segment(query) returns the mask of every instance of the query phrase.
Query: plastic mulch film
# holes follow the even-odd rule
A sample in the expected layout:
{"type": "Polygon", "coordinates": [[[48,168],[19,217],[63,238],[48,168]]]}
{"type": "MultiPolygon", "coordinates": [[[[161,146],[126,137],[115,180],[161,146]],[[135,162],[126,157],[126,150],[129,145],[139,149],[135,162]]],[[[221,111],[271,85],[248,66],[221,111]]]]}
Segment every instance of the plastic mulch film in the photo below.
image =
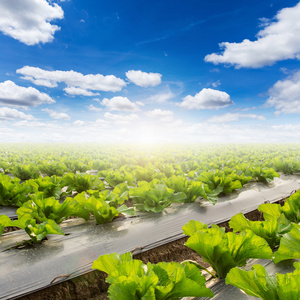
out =
{"type": "Polygon", "coordinates": [[[5,207],[0,207],[0,215],[5,215],[11,218],[12,219],[17,219],[17,215],[16,214],[17,207],[7,206],[3,206],[5,207]]]}
{"type": "Polygon", "coordinates": [[[22,230],[5,234],[0,237],[0,299],[13,299],[53,285],[51,282],[57,277],[53,284],[58,283],[81,275],[90,272],[93,261],[101,255],[115,252],[124,253],[139,247],[135,253],[143,252],[171,242],[183,237],[182,226],[192,219],[199,220],[207,224],[224,222],[240,211],[244,213],[255,210],[261,203],[278,201],[290,195],[292,191],[300,189],[300,176],[284,177],[277,180],[269,187],[259,184],[255,184],[229,196],[222,197],[215,206],[205,203],[195,203],[173,206],[160,213],[139,213],[134,217],[117,219],[113,222],[102,225],[95,225],[95,221],[91,220],[86,222],[82,219],[73,219],[65,221],[61,225],[66,235],[49,235],[47,240],[31,248],[11,249],[16,243],[28,239],[27,234],[22,230]]]}

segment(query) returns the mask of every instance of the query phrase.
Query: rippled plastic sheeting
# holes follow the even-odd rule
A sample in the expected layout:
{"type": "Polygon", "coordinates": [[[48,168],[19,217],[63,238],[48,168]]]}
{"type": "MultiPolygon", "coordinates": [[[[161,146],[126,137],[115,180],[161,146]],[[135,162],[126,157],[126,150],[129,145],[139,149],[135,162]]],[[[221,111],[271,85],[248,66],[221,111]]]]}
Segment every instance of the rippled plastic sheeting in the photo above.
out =
{"type": "Polygon", "coordinates": [[[224,222],[240,211],[244,213],[255,210],[261,203],[277,201],[290,195],[291,191],[300,189],[300,177],[292,176],[275,180],[274,184],[268,187],[261,184],[256,184],[231,195],[221,198],[215,206],[205,203],[195,203],[180,205],[175,205],[158,214],[140,213],[135,217],[125,218],[120,218],[108,224],[98,225],[92,220],[86,222],[81,219],[74,219],[63,222],[62,227],[67,236],[49,235],[48,240],[32,248],[6,250],[29,237],[22,230],[0,236],[0,299],[13,299],[32,292],[51,286],[51,281],[59,275],[66,274],[68,278],[62,277],[58,278],[55,283],[61,282],[81,275],[90,272],[93,261],[101,255],[115,252],[120,253],[131,251],[136,248],[141,247],[135,253],[143,252],[168,243],[183,237],[182,226],[192,219],[199,220],[207,224],[224,222]]]}

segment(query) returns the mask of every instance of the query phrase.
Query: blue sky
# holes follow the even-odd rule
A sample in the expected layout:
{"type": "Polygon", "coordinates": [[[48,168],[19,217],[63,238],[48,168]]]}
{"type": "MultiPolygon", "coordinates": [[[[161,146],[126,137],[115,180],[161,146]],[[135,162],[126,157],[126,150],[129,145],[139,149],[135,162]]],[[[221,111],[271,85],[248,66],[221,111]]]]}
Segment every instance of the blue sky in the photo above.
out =
{"type": "Polygon", "coordinates": [[[48,0],[1,0],[0,5],[0,142],[243,142],[300,142],[300,2],[288,0],[260,1],[218,1],[186,0],[144,1],[48,0]]]}

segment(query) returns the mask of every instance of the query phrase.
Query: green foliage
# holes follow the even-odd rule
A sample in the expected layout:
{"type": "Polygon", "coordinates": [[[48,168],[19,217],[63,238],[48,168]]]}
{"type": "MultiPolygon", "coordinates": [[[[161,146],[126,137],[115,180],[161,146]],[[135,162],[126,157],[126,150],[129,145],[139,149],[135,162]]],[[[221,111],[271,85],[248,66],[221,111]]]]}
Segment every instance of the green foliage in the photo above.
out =
{"type": "Polygon", "coordinates": [[[165,184],[176,192],[181,192],[185,194],[186,198],[183,202],[188,203],[194,202],[198,197],[201,197],[213,203],[214,204],[217,202],[218,198],[216,194],[209,190],[208,186],[203,184],[202,182],[189,181],[183,176],[175,176],[175,175],[165,180],[165,184]]]}
{"type": "Polygon", "coordinates": [[[266,184],[272,182],[275,177],[280,177],[279,175],[274,169],[270,168],[266,168],[261,166],[258,166],[251,169],[252,176],[256,181],[261,182],[266,184]]]}
{"type": "Polygon", "coordinates": [[[277,252],[275,252],[274,257],[274,263],[277,263],[276,264],[281,261],[289,259],[295,259],[300,258],[300,225],[296,224],[293,224],[293,228],[281,238],[280,244],[277,252]]]}
{"type": "Polygon", "coordinates": [[[102,199],[100,198],[96,198],[95,196],[91,196],[87,198],[86,199],[85,193],[82,193],[77,195],[74,199],[79,202],[79,203],[82,207],[85,210],[90,213],[94,216],[97,223],[97,224],[101,224],[111,222],[115,217],[119,215],[119,211],[114,207],[111,206],[102,199]]]}
{"type": "Polygon", "coordinates": [[[285,203],[282,207],[278,204],[263,204],[258,207],[259,211],[263,212],[265,220],[267,218],[269,218],[280,217],[278,216],[282,213],[283,213],[287,219],[291,221],[291,222],[298,223],[300,222],[300,191],[298,191],[286,199],[285,203]]]}
{"type": "Polygon", "coordinates": [[[243,213],[239,213],[231,218],[229,225],[235,232],[240,232],[244,230],[249,229],[258,236],[264,238],[272,249],[279,245],[281,237],[286,233],[292,228],[291,222],[287,220],[282,213],[278,218],[271,218],[265,221],[250,221],[244,217],[243,213]]]}
{"type": "Polygon", "coordinates": [[[22,218],[31,219],[35,219],[39,224],[49,219],[54,220],[58,224],[70,217],[75,215],[74,208],[78,202],[72,198],[68,197],[63,203],[59,203],[59,201],[52,197],[44,198],[44,193],[36,193],[32,198],[21,206],[17,211],[18,219],[24,219],[22,218]]]}
{"type": "Polygon", "coordinates": [[[260,298],[264,300],[296,300],[300,299],[300,263],[294,263],[295,270],[293,273],[281,274],[276,273],[276,276],[272,276],[268,275],[264,267],[260,265],[254,265],[250,271],[246,271],[236,268],[231,269],[226,278],[226,284],[230,284],[244,291],[248,295],[260,298]]]}
{"type": "Polygon", "coordinates": [[[278,172],[282,172],[289,175],[299,172],[300,172],[300,161],[295,159],[296,158],[289,158],[285,159],[277,157],[273,161],[274,169],[278,172]]]}
{"type": "Polygon", "coordinates": [[[208,185],[209,190],[210,190],[218,195],[222,193],[230,193],[235,190],[241,188],[242,188],[242,186],[241,182],[234,177],[227,175],[224,172],[217,170],[214,171],[210,171],[201,173],[201,175],[196,180],[201,181],[208,185]]]}
{"type": "Polygon", "coordinates": [[[211,228],[207,228],[201,223],[197,224],[192,219],[192,223],[185,226],[184,229],[186,233],[192,233],[192,234],[185,244],[185,245],[198,253],[203,259],[204,261],[209,262],[219,278],[224,278],[231,268],[238,266],[242,266],[246,264],[246,260],[250,258],[272,258],[272,251],[265,240],[257,236],[252,232],[248,230],[243,231],[238,235],[231,232],[225,233],[225,229],[213,224],[211,228]]]}
{"type": "Polygon", "coordinates": [[[161,300],[179,299],[181,297],[190,297],[188,296],[201,297],[203,296],[210,297],[214,296],[211,290],[205,287],[205,279],[198,268],[189,263],[181,264],[173,262],[169,263],[159,263],[155,265],[150,263],[145,264],[141,261],[132,259],[132,253],[120,254],[113,253],[106,255],[100,256],[93,264],[92,268],[105,272],[109,275],[106,280],[110,285],[109,290],[109,298],[112,300],[154,299],[161,300]]]}
{"type": "Polygon", "coordinates": [[[187,196],[183,192],[174,193],[174,191],[166,186],[167,185],[157,183],[155,180],[150,183],[144,182],[138,187],[130,189],[129,194],[135,203],[134,206],[140,211],[156,212],[155,213],[163,211],[166,207],[170,206],[172,202],[183,202],[187,196]]]}
{"type": "Polygon", "coordinates": [[[156,168],[150,164],[147,164],[144,168],[139,166],[134,170],[133,175],[136,179],[136,181],[145,181],[150,182],[154,179],[161,179],[165,177],[164,173],[161,173],[159,169],[156,168]]]}
{"type": "Polygon", "coordinates": [[[286,201],[283,207],[282,206],[282,211],[286,217],[288,219],[293,222],[298,223],[300,223],[300,189],[299,191],[290,196],[286,201]]]}
{"type": "Polygon", "coordinates": [[[133,175],[128,172],[124,171],[111,171],[106,174],[105,179],[109,184],[110,186],[114,187],[121,183],[125,183],[129,186],[134,186],[134,182],[135,180],[133,175]]]}
{"type": "Polygon", "coordinates": [[[84,191],[91,190],[101,190],[105,189],[105,187],[102,181],[96,176],[95,176],[88,174],[77,174],[69,173],[65,175],[64,175],[62,179],[61,185],[64,186],[68,186],[67,190],[67,194],[73,191],[80,193],[84,191]]]}
{"type": "Polygon", "coordinates": [[[64,235],[64,233],[60,227],[55,221],[51,220],[47,220],[40,224],[36,224],[36,220],[32,219],[27,221],[24,228],[27,233],[33,242],[33,243],[37,243],[42,241],[48,234],[57,234],[64,235]]]}
{"type": "Polygon", "coordinates": [[[29,199],[29,195],[37,190],[37,184],[36,184],[32,182],[24,182],[20,185],[20,179],[16,178],[13,179],[6,175],[0,173],[0,206],[20,206],[29,199]]]}
{"type": "Polygon", "coordinates": [[[49,176],[54,176],[52,175],[61,176],[68,171],[68,169],[64,163],[51,161],[52,162],[44,162],[39,165],[39,169],[41,173],[46,174],[49,176]]]}
{"type": "Polygon", "coordinates": [[[37,184],[38,188],[36,189],[40,192],[43,192],[44,196],[44,198],[53,197],[56,199],[60,199],[60,198],[62,194],[61,181],[61,177],[58,177],[54,175],[52,177],[48,177],[48,176],[44,178],[40,177],[31,181],[37,184]]]}
{"type": "Polygon", "coordinates": [[[15,165],[13,169],[13,175],[18,178],[22,180],[26,180],[38,178],[40,175],[36,166],[32,165],[27,165],[17,164],[19,165],[15,165]]]}
{"type": "Polygon", "coordinates": [[[4,227],[18,227],[24,229],[29,236],[31,240],[34,244],[37,243],[41,242],[48,234],[56,234],[65,235],[60,227],[55,221],[51,220],[46,220],[43,222],[39,224],[37,224],[35,219],[28,219],[25,217],[14,221],[10,220],[7,216],[1,214],[0,219],[0,236],[3,232],[4,227]]]}

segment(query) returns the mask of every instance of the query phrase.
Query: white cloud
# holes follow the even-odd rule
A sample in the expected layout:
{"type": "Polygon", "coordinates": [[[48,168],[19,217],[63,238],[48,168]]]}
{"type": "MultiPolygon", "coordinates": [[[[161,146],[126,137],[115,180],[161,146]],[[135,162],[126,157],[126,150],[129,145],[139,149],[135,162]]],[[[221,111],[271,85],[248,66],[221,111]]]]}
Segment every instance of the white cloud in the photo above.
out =
{"type": "Polygon", "coordinates": [[[250,114],[232,113],[225,113],[227,114],[217,115],[219,116],[214,116],[208,119],[207,122],[214,123],[225,123],[229,122],[238,121],[242,118],[260,120],[264,120],[266,119],[264,116],[255,114],[250,114]]]}
{"type": "Polygon", "coordinates": [[[77,120],[72,123],[77,126],[82,126],[86,124],[84,121],[80,120],[77,120]]]}
{"type": "Polygon", "coordinates": [[[155,109],[152,111],[148,111],[144,113],[149,117],[154,118],[156,118],[163,122],[169,122],[173,121],[174,115],[174,113],[173,112],[168,110],[155,109]]]}
{"type": "Polygon", "coordinates": [[[201,91],[194,96],[189,95],[184,98],[182,103],[178,104],[178,106],[182,107],[189,110],[198,109],[218,109],[226,107],[232,104],[235,104],[231,100],[229,95],[225,92],[208,88],[203,88],[201,91]]]}
{"type": "Polygon", "coordinates": [[[92,96],[96,96],[101,94],[97,93],[94,93],[85,89],[80,88],[76,87],[68,87],[64,88],[64,90],[67,94],[71,95],[75,95],[92,96]]]}
{"type": "Polygon", "coordinates": [[[220,44],[220,48],[224,50],[222,54],[218,54],[214,53],[206,56],[205,61],[217,64],[224,63],[234,65],[238,68],[242,67],[257,68],[273,64],[278,61],[289,59],[300,59],[300,2],[296,6],[289,8],[285,8],[279,11],[275,17],[275,21],[266,23],[264,29],[258,32],[256,41],[251,41],[247,39],[240,43],[234,43],[224,42],[220,44]]]}
{"type": "Polygon", "coordinates": [[[106,106],[109,110],[114,111],[125,111],[136,112],[140,110],[140,109],[137,104],[136,104],[132,102],[126,97],[117,96],[110,99],[104,98],[101,103],[101,104],[106,106]]]}
{"type": "Polygon", "coordinates": [[[269,91],[270,96],[266,102],[266,106],[271,107],[275,107],[276,111],[276,114],[285,113],[300,113],[300,70],[293,75],[286,78],[288,79],[277,81],[274,85],[269,91]]]}
{"type": "Polygon", "coordinates": [[[149,73],[143,72],[140,70],[134,71],[136,70],[131,70],[127,72],[126,71],[126,76],[130,81],[139,86],[143,87],[147,87],[151,86],[151,87],[159,85],[161,83],[161,79],[162,75],[158,73],[149,73]]]}
{"type": "Polygon", "coordinates": [[[13,120],[17,119],[26,120],[34,120],[35,118],[31,115],[27,115],[24,113],[15,109],[10,108],[6,107],[1,107],[0,110],[0,120],[13,120]]]}
{"type": "Polygon", "coordinates": [[[164,103],[173,98],[174,98],[174,94],[170,91],[166,92],[164,92],[153,95],[148,98],[147,101],[151,102],[164,103]]]}
{"type": "Polygon", "coordinates": [[[35,121],[22,120],[24,121],[17,122],[13,124],[13,126],[18,127],[23,129],[24,128],[32,128],[36,129],[37,128],[41,128],[45,129],[49,128],[53,129],[58,127],[54,124],[50,123],[47,123],[35,121]]]}
{"type": "Polygon", "coordinates": [[[50,104],[55,102],[50,96],[37,90],[37,89],[30,87],[27,88],[16,85],[14,82],[8,80],[0,84],[0,104],[10,106],[38,106],[42,104],[50,104]]]}
{"type": "Polygon", "coordinates": [[[53,110],[46,108],[47,109],[42,109],[42,111],[47,112],[51,118],[55,119],[64,120],[69,120],[71,119],[69,115],[65,113],[59,113],[53,110]]]}
{"type": "Polygon", "coordinates": [[[145,104],[139,101],[136,101],[135,103],[140,106],[145,106],[145,104]]]}
{"type": "Polygon", "coordinates": [[[218,81],[212,83],[212,86],[216,88],[217,87],[221,85],[221,84],[220,80],[216,80],[218,81]]]}
{"type": "Polygon", "coordinates": [[[88,109],[92,111],[99,112],[103,110],[102,108],[95,107],[94,105],[90,104],[88,107],[88,109]]]}
{"type": "Polygon", "coordinates": [[[116,114],[112,114],[107,112],[107,113],[104,114],[104,118],[108,120],[113,122],[118,125],[126,125],[137,121],[139,118],[136,114],[124,115],[116,114]]]}
{"type": "Polygon", "coordinates": [[[55,32],[61,28],[56,25],[52,25],[50,22],[56,19],[62,19],[64,15],[62,8],[58,5],[56,3],[52,4],[45,0],[0,0],[0,30],[5,34],[27,45],[34,45],[40,43],[44,43],[51,42],[54,38],[55,32]]]}
{"type": "Polygon", "coordinates": [[[57,83],[64,83],[67,85],[66,92],[76,93],[82,92],[81,95],[84,93],[90,93],[89,90],[108,91],[114,92],[119,91],[126,85],[125,81],[112,75],[105,76],[100,74],[90,74],[84,75],[78,72],[72,70],[70,71],[49,71],[41,69],[36,67],[25,66],[22,68],[17,70],[16,73],[24,75],[23,79],[29,80],[35,84],[42,83],[43,86],[53,87],[57,86],[57,83]]]}

